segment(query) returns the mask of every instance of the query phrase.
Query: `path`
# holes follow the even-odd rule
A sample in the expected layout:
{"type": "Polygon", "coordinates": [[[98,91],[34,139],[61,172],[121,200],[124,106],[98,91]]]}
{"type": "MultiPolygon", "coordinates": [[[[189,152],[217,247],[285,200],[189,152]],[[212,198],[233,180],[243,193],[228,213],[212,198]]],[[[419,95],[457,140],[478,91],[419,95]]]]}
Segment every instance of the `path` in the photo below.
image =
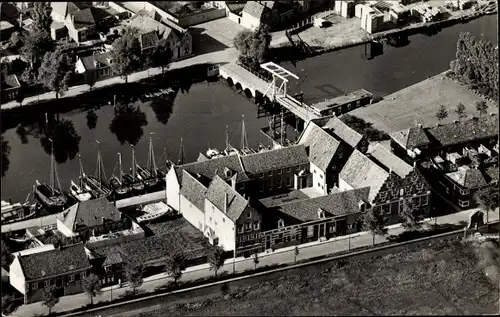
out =
{"type": "MultiPolygon", "coordinates": [[[[349,245],[352,249],[372,245],[372,235],[367,232],[361,232],[348,236],[344,236],[332,239],[322,242],[312,242],[300,245],[297,260],[303,260],[324,255],[328,255],[349,250],[349,245]]],[[[263,253],[259,254],[259,262],[258,267],[275,264],[293,263],[295,259],[294,247],[279,249],[272,253],[263,253]]],[[[86,294],[81,293],[74,295],[62,297],[57,305],[53,308],[53,312],[62,312],[71,310],[88,304],[89,300],[86,294]]],[[[470,214],[479,209],[473,209],[457,213],[426,220],[426,224],[457,224],[463,221],[468,221],[470,214]]],[[[214,273],[209,268],[208,264],[204,264],[188,268],[184,273],[181,280],[187,281],[188,280],[193,281],[200,278],[212,276],[214,273]]],[[[156,288],[166,285],[169,278],[163,273],[143,279],[145,283],[138,289],[144,292],[154,292],[156,288]]],[[[42,306],[41,302],[21,306],[12,316],[24,317],[33,316],[47,311],[46,307],[42,306]]],[[[128,290],[128,287],[118,288],[116,286],[112,288],[108,287],[104,289],[102,294],[94,299],[94,302],[107,301],[122,295],[128,290]]],[[[253,270],[255,266],[253,258],[235,258],[235,268],[236,272],[242,272],[248,270],[253,270]]],[[[398,235],[404,231],[400,224],[388,226],[388,235],[398,235]]],[[[228,259],[223,267],[219,270],[219,274],[223,272],[233,273],[233,259],[228,259]]],[[[499,219],[499,215],[498,210],[489,213],[489,221],[494,222],[499,219]]],[[[375,240],[376,244],[387,242],[386,238],[377,236],[375,240]]]]}

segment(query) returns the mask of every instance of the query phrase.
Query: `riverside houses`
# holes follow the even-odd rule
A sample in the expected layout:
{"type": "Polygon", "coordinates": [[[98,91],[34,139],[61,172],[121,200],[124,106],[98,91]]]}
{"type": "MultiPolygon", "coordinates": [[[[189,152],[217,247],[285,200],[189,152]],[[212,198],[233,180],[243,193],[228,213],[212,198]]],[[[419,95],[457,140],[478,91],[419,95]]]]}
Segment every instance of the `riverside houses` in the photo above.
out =
{"type": "Polygon", "coordinates": [[[81,293],[83,290],[81,282],[90,272],[91,266],[89,259],[83,244],[80,243],[55,249],[53,245],[48,245],[41,248],[31,249],[14,254],[14,259],[10,267],[10,284],[24,295],[24,304],[27,304],[43,300],[42,295],[42,290],[47,287],[55,284],[59,296],[81,293]]]}
{"type": "Polygon", "coordinates": [[[369,187],[370,189],[368,200],[374,210],[383,214],[386,222],[390,224],[400,222],[399,214],[402,207],[402,200],[410,200],[414,207],[419,209],[423,215],[429,215],[430,207],[430,187],[419,170],[416,165],[412,167],[394,155],[387,149],[378,143],[373,148],[369,149],[366,155],[356,150],[351,155],[339,175],[339,188],[341,191],[364,187],[369,187]]]}
{"type": "Polygon", "coordinates": [[[394,153],[409,162],[415,162],[419,164],[429,181],[437,191],[446,196],[460,208],[471,208],[477,204],[473,197],[478,189],[489,186],[496,186],[498,179],[498,115],[492,114],[479,117],[471,117],[465,120],[429,127],[420,126],[397,132],[391,134],[391,147],[394,153]]]}

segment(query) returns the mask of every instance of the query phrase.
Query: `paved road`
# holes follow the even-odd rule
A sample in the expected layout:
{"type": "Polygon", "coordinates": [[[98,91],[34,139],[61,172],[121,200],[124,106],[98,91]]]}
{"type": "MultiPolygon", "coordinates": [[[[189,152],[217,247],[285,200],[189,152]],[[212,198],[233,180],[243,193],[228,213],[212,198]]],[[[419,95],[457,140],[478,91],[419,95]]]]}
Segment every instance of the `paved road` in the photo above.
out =
{"type": "MultiPolygon", "coordinates": [[[[323,242],[313,242],[301,245],[299,251],[298,260],[308,259],[314,257],[345,251],[349,249],[349,240],[351,249],[359,247],[368,246],[372,246],[372,235],[366,232],[352,234],[350,239],[345,236],[323,242]]],[[[259,254],[259,262],[258,267],[267,265],[285,263],[293,263],[295,259],[293,247],[278,249],[273,253],[268,254],[264,253],[259,254]]],[[[60,299],[60,301],[53,309],[54,312],[62,312],[71,310],[89,303],[88,297],[84,294],[77,294],[70,296],[66,296],[60,299]]],[[[477,209],[475,209],[449,215],[427,220],[427,224],[457,224],[463,221],[468,221],[469,215],[477,209]]],[[[188,268],[184,273],[181,280],[185,281],[189,280],[193,281],[197,279],[214,275],[212,270],[210,272],[208,265],[205,264],[188,268]]],[[[144,292],[153,292],[157,288],[165,285],[169,279],[162,273],[145,279],[143,285],[138,289],[144,292]]],[[[14,314],[14,316],[33,316],[42,312],[46,312],[46,308],[39,302],[21,306],[14,314]]],[[[124,287],[120,289],[116,288],[111,289],[107,288],[103,290],[103,294],[94,299],[94,302],[106,301],[124,294],[128,288],[124,287]]],[[[236,258],[234,267],[236,272],[241,272],[254,269],[255,265],[252,258],[236,258]]],[[[219,272],[233,272],[233,259],[228,259],[219,272]]],[[[396,235],[401,233],[405,230],[399,225],[389,226],[389,235],[396,235]]],[[[498,211],[489,213],[489,221],[492,222],[499,219],[499,215],[498,211]]],[[[389,241],[384,237],[377,236],[375,240],[377,244],[389,241]]]]}

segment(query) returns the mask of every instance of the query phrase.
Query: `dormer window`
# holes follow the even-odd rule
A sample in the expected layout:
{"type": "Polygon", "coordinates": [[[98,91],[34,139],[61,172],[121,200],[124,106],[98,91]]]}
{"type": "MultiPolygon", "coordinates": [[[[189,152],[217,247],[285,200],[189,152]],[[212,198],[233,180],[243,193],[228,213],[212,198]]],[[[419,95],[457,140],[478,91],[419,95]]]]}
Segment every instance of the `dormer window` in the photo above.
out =
{"type": "Polygon", "coordinates": [[[107,58],[107,60],[108,64],[112,64],[113,63],[113,59],[109,58],[107,58]]]}
{"type": "Polygon", "coordinates": [[[319,219],[323,219],[325,218],[325,214],[324,209],[323,211],[320,207],[317,212],[318,213],[318,217],[319,219]]]}
{"type": "Polygon", "coordinates": [[[278,222],[278,228],[281,228],[285,226],[284,221],[283,219],[279,219],[278,222]]]}
{"type": "Polygon", "coordinates": [[[230,177],[232,176],[232,172],[229,168],[225,167],[224,172],[226,177],[230,177]]]}
{"type": "Polygon", "coordinates": [[[365,202],[361,200],[358,202],[359,211],[360,210],[362,212],[366,211],[365,210],[365,202]]]}

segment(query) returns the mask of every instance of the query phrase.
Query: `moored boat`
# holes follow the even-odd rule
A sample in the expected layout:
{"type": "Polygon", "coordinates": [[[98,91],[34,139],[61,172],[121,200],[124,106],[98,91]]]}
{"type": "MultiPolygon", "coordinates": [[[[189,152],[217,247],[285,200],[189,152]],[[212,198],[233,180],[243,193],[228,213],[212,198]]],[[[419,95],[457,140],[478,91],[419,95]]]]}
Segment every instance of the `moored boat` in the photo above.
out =
{"type": "Polygon", "coordinates": [[[162,202],[160,202],[151,204],[145,206],[142,210],[145,213],[137,218],[137,222],[139,223],[151,221],[156,220],[164,216],[172,213],[172,209],[166,204],[162,202]]]}
{"type": "Polygon", "coordinates": [[[126,186],[130,186],[135,192],[139,192],[142,193],[145,189],[145,187],[143,183],[138,180],[133,178],[132,175],[128,174],[123,174],[123,182],[126,186]]]}
{"type": "Polygon", "coordinates": [[[40,204],[30,204],[26,201],[24,204],[18,203],[12,203],[11,201],[7,202],[2,200],[1,203],[1,223],[3,224],[15,222],[25,220],[32,218],[37,215],[41,208],[40,204]]]}
{"type": "Polygon", "coordinates": [[[92,197],[91,193],[88,192],[83,189],[72,181],[70,181],[70,193],[72,197],[81,202],[84,201],[90,200],[92,197]]]}

